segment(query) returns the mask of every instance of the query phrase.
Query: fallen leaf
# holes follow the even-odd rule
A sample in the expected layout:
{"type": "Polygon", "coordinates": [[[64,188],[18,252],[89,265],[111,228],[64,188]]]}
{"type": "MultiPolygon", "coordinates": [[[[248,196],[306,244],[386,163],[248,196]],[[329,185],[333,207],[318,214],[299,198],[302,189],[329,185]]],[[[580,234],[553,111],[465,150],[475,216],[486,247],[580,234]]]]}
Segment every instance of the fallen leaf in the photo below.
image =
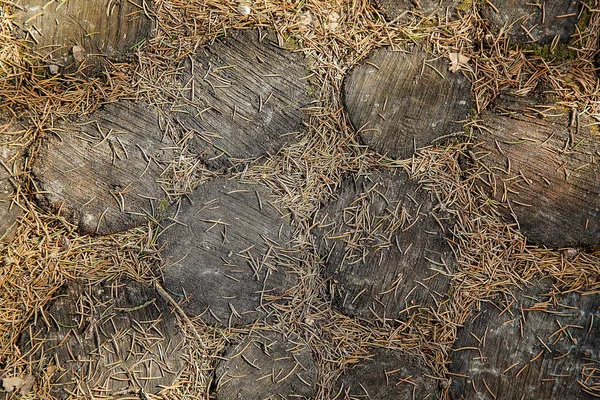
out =
{"type": "Polygon", "coordinates": [[[20,378],[18,377],[8,377],[2,379],[2,383],[4,388],[6,392],[11,392],[14,390],[18,389],[22,386],[24,381],[20,378]]]}
{"type": "Polygon", "coordinates": [[[470,58],[460,53],[454,52],[453,53],[449,53],[449,58],[451,62],[451,65],[449,69],[451,72],[455,73],[461,69],[469,69],[468,63],[470,60],[470,58]]]}
{"type": "Polygon", "coordinates": [[[26,374],[24,378],[22,383],[19,389],[19,393],[23,396],[30,392],[34,384],[35,380],[34,376],[30,374],[26,374]]]}

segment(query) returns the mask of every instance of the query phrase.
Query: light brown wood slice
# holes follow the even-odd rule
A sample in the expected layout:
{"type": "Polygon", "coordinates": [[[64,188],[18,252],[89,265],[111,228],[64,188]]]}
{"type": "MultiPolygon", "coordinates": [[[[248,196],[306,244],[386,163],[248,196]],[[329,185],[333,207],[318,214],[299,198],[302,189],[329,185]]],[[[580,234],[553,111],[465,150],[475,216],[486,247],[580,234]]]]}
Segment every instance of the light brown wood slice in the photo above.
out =
{"type": "Polygon", "coordinates": [[[449,221],[440,216],[434,216],[434,208],[437,203],[431,195],[418,189],[418,185],[410,180],[404,171],[394,171],[376,172],[366,177],[350,178],[343,181],[336,199],[322,208],[317,216],[320,226],[318,245],[325,260],[324,276],[332,278],[334,283],[333,306],[344,314],[374,321],[404,318],[409,310],[432,306],[447,293],[449,282],[448,273],[453,269],[454,259],[445,237],[442,226],[448,225],[449,221]]]}
{"type": "Polygon", "coordinates": [[[13,236],[15,232],[16,222],[19,216],[23,215],[23,209],[14,203],[15,191],[15,186],[18,180],[17,175],[22,174],[24,163],[24,149],[20,139],[25,135],[27,128],[23,122],[4,116],[0,116],[0,215],[0,240],[10,240],[13,236]]]}
{"type": "Polygon", "coordinates": [[[575,30],[582,2],[578,0],[558,0],[534,2],[526,2],[519,0],[496,0],[481,6],[481,12],[484,17],[496,31],[503,30],[508,30],[510,37],[515,41],[524,43],[533,42],[543,45],[550,44],[557,35],[560,43],[567,43],[575,30]]]}
{"type": "Polygon", "coordinates": [[[428,16],[431,15],[439,15],[444,16],[447,12],[451,14],[455,7],[459,4],[459,0],[422,0],[418,1],[410,0],[376,0],[376,2],[388,18],[388,19],[392,20],[404,15],[408,12],[417,12],[428,16]]]}
{"type": "Polygon", "coordinates": [[[261,332],[245,339],[239,345],[230,347],[226,352],[223,360],[216,367],[216,387],[215,396],[219,400],[256,399],[271,399],[275,400],[294,399],[305,399],[314,397],[317,377],[317,370],[310,349],[300,340],[296,336],[286,337],[278,333],[270,332],[261,332]]]}
{"type": "Polygon", "coordinates": [[[456,122],[466,120],[472,107],[472,101],[469,81],[459,73],[448,72],[449,63],[439,59],[435,60],[423,52],[417,51],[407,54],[385,48],[378,50],[361,64],[353,69],[344,81],[344,97],[345,105],[354,128],[358,131],[363,142],[376,151],[393,158],[409,158],[416,149],[430,144],[435,140],[448,135],[462,132],[462,124],[456,122]]]}
{"type": "Polygon", "coordinates": [[[110,104],[89,116],[72,123],[66,123],[54,129],[54,134],[48,135],[42,144],[39,158],[33,168],[33,173],[38,184],[40,203],[47,207],[66,216],[85,233],[108,234],[126,230],[145,223],[160,199],[164,197],[164,193],[157,181],[164,169],[164,163],[174,158],[174,145],[160,129],[157,111],[146,103],[119,102],[110,104]]]}
{"type": "Polygon", "coordinates": [[[255,158],[276,152],[286,144],[293,142],[304,129],[302,108],[311,102],[309,83],[305,78],[309,75],[308,68],[301,53],[283,49],[278,46],[275,34],[266,31],[249,30],[235,32],[201,49],[186,67],[182,75],[182,82],[193,105],[185,108],[186,112],[179,114],[178,118],[182,126],[193,134],[189,148],[194,152],[202,155],[209,168],[218,168],[231,165],[231,159],[242,159],[255,158]]]}
{"type": "Polygon", "coordinates": [[[437,380],[432,377],[433,373],[422,360],[415,356],[407,354],[399,350],[383,349],[377,349],[369,359],[360,363],[347,371],[338,378],[335,388],[331,394],[331,399],[335,400],[358,399],[366,398],[383,400],[402,399],[437,399],[441,393],[437,380]]]}
{"type": "Polygon", "coordinates": [[[132,281],[123,280],[107,282],[94,286],[72,283],[65,286],[26,329],[20,340],[20,346],[24,355],[51,384],[51,393],[59,399],[76,398],[134,398],[142,393],[156,394],[165,386],[171,386],[183,369],[184,339],[175,316],[169,309],[165,301],[155,290],[132,281]]]}
{"type": "Polygon", "coordinates": [[[262,307],[273,301],[296,281],[295,276],[289,274],[289,260],[282,251],[288,247],[291,236],[291,226],[269,202],[271,192],[260,185],[242,183],[224,178],[219,178],[202,185],[189,197],[191,201],[183,200],[179,214],[174,219],[165,219],[161,225],[168,228],[160,234],[159,241],[164,247],[163,256],[166,265],[164,270],[165,288],[178,299],[186,299],[183,309],[192,316],[202,315],[202,320],[208,323],[229,326],[251,324],[260,317],[262,307]]]}
{"type": "Polygon", "coordinates": [[[107,0],[71,1],[45,0],[21,0],[20,5],[27,10],[18,14],[18,21],[22,24],[24,31],[48,63],[68,68],[77,67],[91,55],[105,55],[111,58],[120,58],[131,52],[133,47],[139,44],[149,37],[153,24],[149,17],[151,2],[146,0],[113,1],[107,0]]]}
{"type": "Polygon", "coordinates": [[[459,329],[454,347],[453,360],[450,370],[452,379],[451,398],[457,400],[478,399],[591,399],[600,396],[600,322],[600,296],[596,294],[584,295],[573,293],[552,297],[544,296],[550,287],[538,284],[501,301],[482,303],[481,308],[459,329]]]}
{"type": "Polygon", "coordinates": [[[569,111],[559,109],[547,110],[546,114],[556,115],[542,118],[540,114],[545,108],[543,103],[538,104],[534,97],[527,99],[507,96],[497,101],[495,107],[481,115],[484,127],[478,139],[481,143],[473,150],[474,156],[494,174],[491,183],[491,196],[501,202],[501,211],[510,222],[518,221],[519,227],[532,243],[552,248],[573,247],[596,248],[600,245],[600,162],[598,155],[600,151],[600,136],[596,128],[590,126],[591,121],[583,116],[571,118],[569,111]]]}

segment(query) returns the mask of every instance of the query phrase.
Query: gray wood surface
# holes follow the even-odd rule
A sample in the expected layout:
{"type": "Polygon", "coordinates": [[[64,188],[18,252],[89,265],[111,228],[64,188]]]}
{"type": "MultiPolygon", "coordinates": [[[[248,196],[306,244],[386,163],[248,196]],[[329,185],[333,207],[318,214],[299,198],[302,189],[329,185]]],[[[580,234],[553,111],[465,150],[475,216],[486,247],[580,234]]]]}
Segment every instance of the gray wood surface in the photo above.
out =
{"type": "Polygon", "coordinates": [[[428,145],[435,139],[462,131],[462,124],[455,122],[466,120],[472,107],[470,83],[462,74],[448,72],[450,63],[442,59],[435,60],[421,51],[406,54],[384,47],[376,51],[362,63],[351,71],[345,79],[343,92],[345,105],[354,128],[358,131],[363,142],[376,151],[393,158],[409,158],[415,149],[428,145]]]}
{"type": "Polygon", "coordinates": [[[314,395],[317,377],[316,367],[310,350],[298,337],[291,337],[285,338],[282,334],[271,332],[261,332],[245,339],[236,346],[231,346],[224,355],[224,360],[219,362],[216,369],[216,385],[215,398],[220,400],[255,399],[271,399],[275,400],[294,399],[307,399],[314,395]]]}
{"type": "Polygon", "coordinates": [[[17,18],[28,38],[34,43],[37,50],[44,56],[46,61],[62,67],[78,67],[81,61],[73,58],[73,46],[80,46],[86,55],[106,55],[112,58],[119,58],[131,52],[132,47],[149,37],[153,24],[148,16],[152,1],[145,0],[112,1],[108,0],[64,1],[50,0],[21,0],[17,2],[27,10],[17,14],[17,18]]]}
{"type": "Polygon", "coordinates": [[[294,142],[304,129],[303,120],[306,116],[301,109],[310,103],[308,76],[309,72],[302,53],[283,49],[278,46],[277,37],[273,32],[252,30],[234,32],[199,50],[183,71],[181,82],[186,87],[189,104],[177,117],[183,127],[193,133],[189,148],[194,153],[201,154],[209,168],[219,168],[230,165],[231,158],[238,159],[256,158],[271,153],[275,153],[286,144],[294,142]]]}
{"type": "Polygon", "coordinates": [[[441,392],[437,380],[432,377],[432,372],[420,358],[407,354],[399,350],[385,349],[376,349],[370,359],[361,362],[341,375],[338,379],[330,396],[331,400],[348,400],[371,399],[385,400],[408,399],[438,399],[441,392]]]}
{"type": "Polygon", "coordinates": [[[183,198],[179,213],[173,218],[166,219],[161,223],[166,229],[160,234],[159,243],[164,246],[163,257],[165,261],[164,275],[166,288],[178,299],[187,298],[182,308],[192,316],[202,315],[202,320],[208,323],[229,326],[251,324],[260,317],[262,307],[295,283],[295,276],[286,273],[289,262],[281,251],[287,247],[291,237],[291,226],[269,202],[271,192],[260,185],[242,183],[224,178],[217,178],[200,186],[189,196],[190,202],[183,198]]]}
{"type": "Polygon", "coordinates": [[[520,228],[532,243],[553,248],[574,247],[597,248],[600,244],[600,163],[599,157],[600,143],[595,129],[588,125],[592,122],[584,117],[572,118],[567,110],[551,110],[547,114],[564,115],[541,118],[540,112],[544,111],[544,103],[538,103],[532,95],[527,99],[507,96],[499,99],[491,110],[483,112],[481,117],[484,128],[478,138],[482,143],[473,150],[474,154],[495,176],[490,189],[493,197],[501,202],[500,210],[510,222],[518,221],[520,228]]]}
{"type": "Polygon", "coordinates": [[[459,0],[377,0],[375,1],[390,21],[408,13],[406,12],[419,13],[428,16],[432,15],[445,16],[447,12],[451,15],[457,5],[460,3],[459,0]]]}
{"type": "Polygon", "coordinates": [[[51,383],[51,393],[59,399],[76,398],[104,398],[109,395],[118,398],[142,398],[141,390],[151,394],[159,393],[161,386],[172,385],[183,367],[184,339],[176,318],[158,292],[133,281],[123,280],[108,282],[92,287],[83,284],[71,283],[62,288],[42,312],[38,314],[20,338],[20,347],[25,358],[31,361],[51,383]]]}
{"type": "Polygon", "coordinates": [[[27,128],[23,122],[4,116],[0,116],[0,226],[0,240],[9,240],[13,237],[16,227],[16,222],[19,216],[23,215],[23,209],[18,206],[14,203],[15,187],[19,179],[18,175],[22,173],[24,161],[24,148],[19,143],[18,138],[23,136],[27,128]]]}
{"type": "Polygon", "coordinates": [[[494,30],[509,30],[510,37],[516,42],[534,42],[538,44],[551,44],[555,37],[559,35],[559,42],[564,43],[568,42],[575,29],[577,18],[581,9],[581,0],[545,0],[533,2],[518,0],[494,0],[490,2],[494,7],[484,3],[480,8],[482,16],[487,19],[494,30]]]}
{"type": "Polygon", "coordinates": [[[73,123],[68,123],[55,127],[42,143],[40,154],[33,168],[33,174],[38,184],[40,203],[54,211],[65,215],[85,233],[107,234],[126,230],[145,223],[160,199],[166,196],[157,180],[164,169],[163,161],[170,161],[174,156],[173,143],[160,130],[157,111],[146,103],[119,102],[107,105],[98,111],[73,123]]]}
{"type": "Polygon", "coordinates": [[[448,227],[449,221],[440,216],[434,218],[433,209],[436,203],[430,194],[418,190],[417,184],[409,180],[405,171],[395,171],[376,172],[367,177],[354,178],[350,177],[343,182],[336,199],[323,207],[316,217],[320,225],[317,244],[325,260],[324,277],[334,279],[333,306],[345,314],[369,320],[397,319],[407,315],[408,309],[432,306],[447,294],[449,279],[445,274],[453,269],[454,259],[441,226],[448,227]]]}
{"type": "Polygon", "coordinates": [[[459,330],[454,347],[453,360],[450,370],[452,374],[451,398],[456,400],[511,399],[596,399],[600,393],[600,295],[581,295],[574,293],[553,297],[544,296],[550,286],[539,284],[494,303],[482,303],[481,308],[474,311],[471,319],[459,330]]]}

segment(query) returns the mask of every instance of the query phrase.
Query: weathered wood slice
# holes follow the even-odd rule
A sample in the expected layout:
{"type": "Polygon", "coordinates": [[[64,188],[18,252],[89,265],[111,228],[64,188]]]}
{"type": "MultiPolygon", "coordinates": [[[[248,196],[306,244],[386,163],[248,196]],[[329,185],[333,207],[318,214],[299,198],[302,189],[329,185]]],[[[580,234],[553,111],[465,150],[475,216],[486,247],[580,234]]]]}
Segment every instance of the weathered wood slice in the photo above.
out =
{"type": "Polygon", "coordinates": [[[382,154],[395,158],[409,158],[416,148],[422,147],[443,136],[462,131],[462,125],[456,122],[467,119],[472,105],[470,83],[463,75],[449,72],[447,63],[441,60],[431,60],[425,53],[419,52],[407,54],[384,48],[378,50],[360,65],[354,68],[346,78],[344,84],[344,100],[351,122],[366,145],[382,154]]]}
{"type": "Polygon", "coordinates": [[[194,132],[190,145],[191,150],[202,155],[208,166],[214,168],[229,166],[229,158],[242,159],[253,158],[276,152],[285,145],[293,141],[303,130],[303,108],[311,102],[309,84],[305,78],[309,73],[302,54],[278,47],[275,35],[252,30],[238,32],[218,40],[200,51],[186,67],[182,75],[182,80],[194,105],[186,108],[186,113],[180,113],[178,118],[184,128],[194,132]]]}
{"type": "Polygon", "coordinates": [[[157,200],[164,197],[164,193],[157,181],[164,169],[163,163],[174,158],[174,144],[160,131],[157,111],[145,103],[120,102],[106,105],[103,109],[75,123],[65,124],[53,130],[55,134],[47,137],[42,144],[39,158],[33,168],[33,173],[39,185],[41,204],[69,217],[85,233],[108,234],[129,229],[145,223],[157,200]]]}
{"type": "Polygon", "coordinates": [[[340,376],[331,395],[332,400],[359,399],[376,399],[380,400],[393,399],[437,399],[441,393],[437,380],[432,378],[432,372],[421,359],[398,350],[384,349],[377,349],[371,359],[360,363],[340,376]]]}
{"type": "Polygon", "coordinates": [[[176,223],[167,218],[163,223],[167,229],[160,234],[159,241],[164,246],[163,257],[166,263],[164,271],[165,288],[175,295],[188,298],[182,307],[191,315],[201,315],[204,322],[225,325],[241,325],[254,323],[260,316],[259,308],[272,300],[295,283],[294,277],[286,273],[288,262],[281,250],[286,248],[291,238],[291,226],[268,201],[272,193],[260,185],[242,183],[224,178],[218,178],[201,186],[190,196],[191,204],[184,199],[180,213],[175,217],[176,223]]]}
{"type": "Polygon", "coordinates": [[[386,171],[355,179],[348,178],[343,182],[336,199],[322,208],[317,217],[321,224],[318,245],[325,258],[324,275],[334,279],[335,287],[333,306],[343,313],[369,320],[398,319],[410,309],[435,305],[435,301],[447,293],[449,282],[448,273],[453,269],[454,258],[444,236],[441,225],[447,225],[449,221],[439,217],[434,217],[433,210],[437,203],[431,195],[418,189],[417,184],[411,181],[404,171],[386,171]]]}
{"type": "Polygon", "coordinates": [[[20,345],[25,357],[42,370],[51,383],[51,393],[59,399],[80,398],[132,397],[142,389],[147,393],[154,394],[159,392],[162,386],[171,386],[183,368],[183,355],[184,337],[177,325],[177,320],[162,297],[153,289],[132,281],[124,280],[109,282],[92,287],[76,283],[67,284],[34,320],[21,336],[20,345]]]}
{"type": "Polygon", "coordinates": [[[492,196],[502,203],[501,210],[509,221],[518,221],[520,228],[532,243],[553,248],[570,247],[597,248],[600,244],[600,164],[598,157],[600,149],[600,138],[596,129],[589,126],[590,122],[586,117],[575,118],[572,128],[568,111],[556,110],[548,111],[547,114],[560,115],[541,118],[540,113],[544,108],[531,99],[507,97],[498,101],[493,109],[481,114],[484,128],[479,138],[482,143],[474,149],[475,157],[494,173],[495,178],[492,184],[492,196]]]}
{"type": "Polygon", "coordinates": [[[482,6],[480,10],[484,18],[488,20],[492,27],[496,30],[508,30],[510,36],[514,41],[526,43],[533,42],[543,45],[552,43],[555,37],[559,36],[559,42],[566,43],[574,32],[581,6],[581,2],[572,0],[558,0],[535,2],[526,2],[519,0],[493,0],[494,8],[487,4],[482,6]]]}
{"type": "Polygon", "coordinates": [[[535,286],[517,294],[503,304],[483,303],[480,310],[474,311],[474,315],[458,332],[454,347],[453,360],[450,370],[452,374],[451,399],[591,399],[600,396],[600,322],[600,295],[581,295],[573,293],[554,297],[543,296],[549,286],[535,286]]]}
{"type": "Polygon", "coordinates": [[[310,350],[297,337],[290,337],[286,338],[280,334],[272,332],[263,332],[245,339],[240,345],[230,347],[226,352],[225,359],[218,364],[216,370],[216,399],[221,400],[254,399],[271,399],[275,400],[294,399],[305,399],[314,396],[317,377],[316,367],[310,350]]]}
{"type": "Polygon", "coordinates": [[[29,37],[35,44],[37,50],[47,57],[47,62],[53,62],[59,66],[68,66],[74,63],[80,64],[85,54],[105,55],[112,58],[120,58],[131,52],[134,47],[149,37],[153,24],[148,12],[152,3],[146,0],[113,1],[109,0],[69,1],[45,0],[21,0],[19,4],[27,10],[17,15],[29,37]]]}
{"type": "Polygon", "coordinates": [[[14,203],[15,188],[11,180],[14,179],[14,175],[22,172],[24,162],[23,149],[17,138],[23,135],[26,130],[25,126],[20,122],[13,119],[7,118],[0,116],[0,160],[2,164],[0,167],[0,240],[10,240],[14,233],[15,224],[19,216],[23,215],[23,210],[14,203]]]}
{"type": "Polygon", "coordinates": [[[445,15],[447,10],[451,12],[456,8],[460,1],[456,0],[422,0],[418,1],[410,0],[376,0],[376,2],[388,18],[391,20],[398,18],[408,11],[414,12],[418,12],[425,15],[437,14],[441,15],[445,15]]]}

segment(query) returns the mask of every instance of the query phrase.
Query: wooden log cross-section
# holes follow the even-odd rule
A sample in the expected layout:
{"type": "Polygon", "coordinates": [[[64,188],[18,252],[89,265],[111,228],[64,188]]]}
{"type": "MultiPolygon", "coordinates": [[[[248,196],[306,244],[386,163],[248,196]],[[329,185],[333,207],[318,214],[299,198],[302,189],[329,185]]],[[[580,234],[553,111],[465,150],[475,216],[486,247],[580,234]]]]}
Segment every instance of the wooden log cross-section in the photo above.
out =
{"type": "Polygon", "coordinates": [[[410,0],[375,0],[390,21],[407,14],[417,12],[428,16],[431,15],[436,15],[446,16],[447,11],[451,13],[461,1],[457,0],[422,0],[418,1],[410,0]]]}
{"type": "Polygon", "coordinates": [[[478,138],[480,143],[472,150],[474,157],[491,172],[489,188],[492,197],[499,202],[501,212],[509,222],[515,222],[531,243],[551,248],[580,247],[590,250],[600,247],[600,135],[590,119],[568,111],[549,107],[533,98],[507,96],[498,99],[493,107],[481,114],[483,128],[478,138]]]}
{"type": "Polygon", "coordinates": [[[86,398],[141,398],[142,393],[155,394],[174,383],[182,371],[185,338],[177,324],[177,319],[158,292],[133,281],[122,280],[106,282],[95,286],[71,283],[62,288],[36,320],[25,330],[20,339],[20,348],[24,355],[42,374],[42,379],[48,379],[51,384],[51,394],[59,399],[86,398]]]}
{"type": "Polygon", "coordinates": [[[450,275],[454,265],[454,258],[444,236],[444,230],[449,221],[432,213],[436,203],[430,195],[418,189],[417,183],[411,182],[405,171],[384,171],[355,179],[349,178],[343,182],[336,199],[323,207],[316,216],[320,226],[317,232],[317,245],[325,260],[324,277],[334,279],[333,307],[345,314],[373,321],[385,321],[402,318],[411,309],[432,306],[447,293],[450,275]]]}
{"type": "Polygon", "coordinates": [[[302,54],[279,47],[274,33],[254,30],[236,32],[218,40],[199,51],[186,66],[181,77],[182,84],[187,91],[190,105],[184,107],[185,112],[177,114],[177,118],[184,129],[192,134],[188,149],[201,155],[209,168],[229,167],[232,159],[252,159],[276,152],[285,145],[294,141],[304,129],[303,121],[305,116],[302,110],[312,101],[308,79],[309,70],[302,54]]]}
{"type": "Polygon", "coordinates": [[[460,122],[467,119],[472,108],[471,83],[461,74],[448,71],[449,63],[433,58],[418,50],[408,54],[384,48],[378,50],[361,64],[353,69],[345,78],[343,90],[344,102],[353,126],[358,132],[363,142],[375,151],[393,158],[409,158],[417,148],[429,145],[434,141],[446,136],[462,132],[463,128],[460,122]]]}
{"type": "Polygon", "coordinates": [[[232,346],[226,350],[223,361],[219,362],[216,369],[216,385],[215,396],[217,400],[258,399],[271,399],[275,400],[312,398],[315,393],[317,374],[316,366],[309,348],[296,336],[286,337],[276,332],[261,332],[243,340],[238,346],[232,346]]]}
{"type": "Polygon", "coordinates": [[[24,150],[23,146],[20,142],[19,138],[25,136],[28,129],[23,121],[18,121],[12,118],[0,116],[0,240],[8,240],[15,234],[15,225],[18,217],[22,215],[23,211],[19,206],[14,203],[15,188],[16,182],[14,177],[22,172],[24,165],[24,150]]]}
{"type": "MultiPolygon", "coordinates": [[[[159,235],[159,243],[164,246],[163,255],[166,264],[163,273],[165,280],[165,288],[178,299],[186,299],[183,309],[192,316],[201,315],[203,322],[225,326],[235,326],[252,324],[259,318],[263,309],[296,282],[295,275],[290,275],[292,261],[287,258],[282,250],[288,248],[291,237],[291,226],[269,202],[271,192],[258,184],[243,183],[223,178],[218,178],[202,185],[189,196],[191,203],[183,199],[178,215],[163,220],[162,224],[166,229],[159,235]]],[[[176,204],[172,209],[178,209],[176,204]]]]}

